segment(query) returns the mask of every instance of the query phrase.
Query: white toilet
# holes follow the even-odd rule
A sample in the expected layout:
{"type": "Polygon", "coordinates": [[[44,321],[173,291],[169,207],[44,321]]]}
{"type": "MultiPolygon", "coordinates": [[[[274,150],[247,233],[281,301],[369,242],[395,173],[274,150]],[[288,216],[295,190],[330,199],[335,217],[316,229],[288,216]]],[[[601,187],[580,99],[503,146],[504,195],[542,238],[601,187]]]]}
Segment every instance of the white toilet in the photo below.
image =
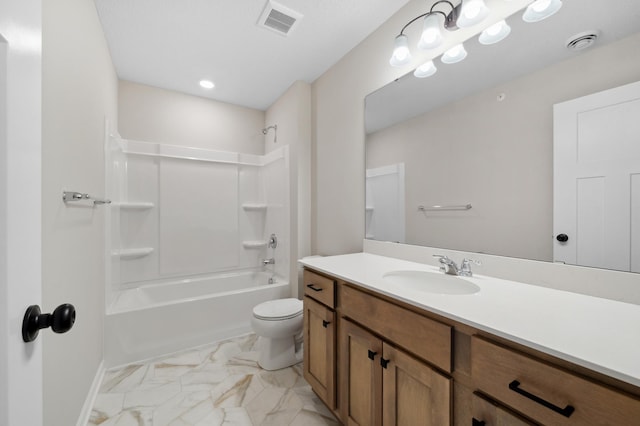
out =
{"type": "Polygon", "coordinates": [[[293,298],[288,298],[268,301],[254,306],[251,321],[253,331],[260,337],[259,347],[260,353],[258,363],[264,370],[275,370],[288,367],[302,361],[300,346],[303,324],[303,301],[293,298]]]}

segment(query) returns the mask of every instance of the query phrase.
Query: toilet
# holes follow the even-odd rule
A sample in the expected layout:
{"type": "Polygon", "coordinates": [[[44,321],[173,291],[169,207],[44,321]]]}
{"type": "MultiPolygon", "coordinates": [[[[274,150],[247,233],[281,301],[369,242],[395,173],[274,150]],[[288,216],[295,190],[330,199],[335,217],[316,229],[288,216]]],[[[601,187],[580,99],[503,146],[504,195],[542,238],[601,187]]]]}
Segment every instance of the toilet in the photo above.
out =
{"type": "Polygon", "coordinates": [[[258,363],[264,370],[275,370],[285,368],[300,362],[302,358],[301,342],[303,323],[303,301],[293,298],[288,298],[268,301],[254,306],[251,321],[252,329],[259,337],[259,356],[258,363]]]}

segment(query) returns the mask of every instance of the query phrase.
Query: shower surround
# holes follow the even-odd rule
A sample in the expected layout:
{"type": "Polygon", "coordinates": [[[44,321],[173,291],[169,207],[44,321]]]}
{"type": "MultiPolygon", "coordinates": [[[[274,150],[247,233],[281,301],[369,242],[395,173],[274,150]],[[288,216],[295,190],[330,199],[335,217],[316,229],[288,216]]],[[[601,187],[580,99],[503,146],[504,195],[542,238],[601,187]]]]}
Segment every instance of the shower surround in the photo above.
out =
{"type": "Polygon", "coordinates": [[[107,192],[113,201],[109,214],[107,240],[110,265],[107,275],[105,334],[105,366],[111,367],[157,356],[249,332],[252,306],[263,301],[290,296],[288,269],[289,261],[289,149],[284,146],[264,156],[128,140],[115,136],[107,137],[107,192]],[[268,246],[270,234],[277,234],[278,244],[275,249],[268,246]],[[264,265],[262,261],[267,258],[275,258],[275,265],[264,265]]]}

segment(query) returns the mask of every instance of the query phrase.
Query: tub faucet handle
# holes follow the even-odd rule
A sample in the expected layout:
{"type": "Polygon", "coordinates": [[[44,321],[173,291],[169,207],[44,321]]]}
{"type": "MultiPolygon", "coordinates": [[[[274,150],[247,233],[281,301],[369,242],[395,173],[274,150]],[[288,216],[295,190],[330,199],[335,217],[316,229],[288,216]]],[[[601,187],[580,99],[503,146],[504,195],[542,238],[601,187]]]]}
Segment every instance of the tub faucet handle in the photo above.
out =
{"type": "Polygon", "coordinates": [[[274,258],[271,258],[267,259],[263,259],[262,261],[263,265],[266,265],[275,264],[275,260],[274,258]]]}

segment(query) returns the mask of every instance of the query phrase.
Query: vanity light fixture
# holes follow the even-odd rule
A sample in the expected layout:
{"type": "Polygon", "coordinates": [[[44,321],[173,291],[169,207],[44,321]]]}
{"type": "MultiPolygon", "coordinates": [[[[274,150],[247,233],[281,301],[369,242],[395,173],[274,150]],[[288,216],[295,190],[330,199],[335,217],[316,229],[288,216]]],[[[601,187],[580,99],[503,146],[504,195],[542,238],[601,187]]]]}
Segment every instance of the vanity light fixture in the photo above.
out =
{"type": "Polygon", "coordinates": [[[414,18],[407,23],[401,30],[394,42],[394,49],[389,63],[393,66],[402,66],[407,64],[411,61],[408,39],[404,32],[408,26],[422,18],[423,18],[423,30],[417,45],[419,49],[426,50],[433,49],[441,45],[444,39],[443,28],[453,32],[459,28],[466,28],[477,24],[483,21],[489,15],[489,10],[486,6],[483,0],[461,0],[461,3],[455,6],[449,0],[438,0],[431,7],[429,11],[414,18]],[[434,8],[440,5],[450,8],[448,13],[434,8]]]}

